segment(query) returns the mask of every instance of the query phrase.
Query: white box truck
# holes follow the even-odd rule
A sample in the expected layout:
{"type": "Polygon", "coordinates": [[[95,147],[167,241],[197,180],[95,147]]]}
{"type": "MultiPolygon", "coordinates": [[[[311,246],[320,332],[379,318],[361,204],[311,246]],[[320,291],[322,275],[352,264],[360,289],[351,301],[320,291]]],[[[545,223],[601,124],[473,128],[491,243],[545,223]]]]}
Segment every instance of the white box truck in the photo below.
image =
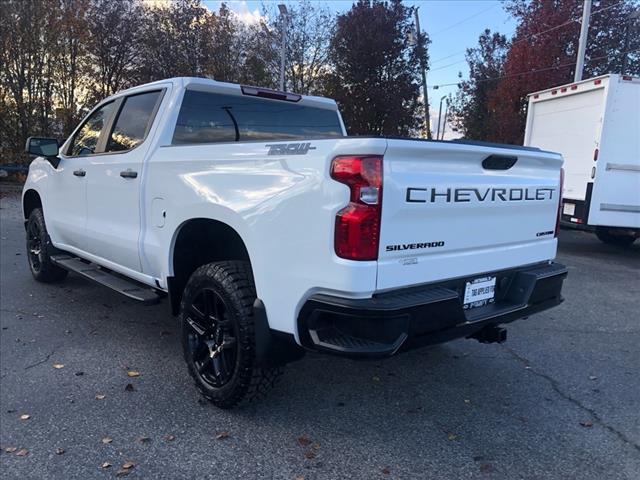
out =
{"type": "Polygon", "coordinates": [[[610,74],[533,93],[528,96],[528,112],[524,145],[537,147],[561,153],[564,158],[564,177],[562,223],[594,230],[600,240],[606,243],[621,245],[631,245],[640,235],[640,78],[623,75],[610,74]]]}

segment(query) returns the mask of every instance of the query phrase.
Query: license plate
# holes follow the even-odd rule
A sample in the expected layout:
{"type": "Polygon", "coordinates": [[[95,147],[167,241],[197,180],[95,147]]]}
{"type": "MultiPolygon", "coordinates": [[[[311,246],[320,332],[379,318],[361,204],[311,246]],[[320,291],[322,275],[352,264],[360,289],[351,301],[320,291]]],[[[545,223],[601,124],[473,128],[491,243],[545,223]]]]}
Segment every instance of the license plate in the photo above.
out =
{"type": "Polygon", "coordinates": [[[496,277],[491,276],[489,277],[483,277],[466,282],[463,305],[465,309],[483,306],[494,302],[496,279],[496,277]]]}
{"type": "Polygon", "coordinates": [[[569,203],[564,203],[563,206],[563,214],[567,215],[572,216],[575,214],[575,204],[569,203]]]}

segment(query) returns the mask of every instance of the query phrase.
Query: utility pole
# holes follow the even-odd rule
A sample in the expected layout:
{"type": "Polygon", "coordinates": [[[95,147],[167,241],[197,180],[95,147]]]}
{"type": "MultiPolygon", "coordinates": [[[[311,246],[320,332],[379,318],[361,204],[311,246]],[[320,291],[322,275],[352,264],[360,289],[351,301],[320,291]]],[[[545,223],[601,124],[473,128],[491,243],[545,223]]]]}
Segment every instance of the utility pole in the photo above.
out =
{"type": "Polygon", "coordinates": [[[287,28],[287,17],[288,13],[286,5],[282,4],[279,4],[278,7],[281,15],[282,29],[281,60],[280,65],[280,76],[279,91],[285,91],[285,70],[286,50],[287,28]]]}
{"type": "Polygon", "coordinates": [[[574,77],[574,82],[582,81],[582,78],[588,33],[592,0],[583,0],[583,12],[580,35],[575,72],[574,77]]]}
{"type": "Polygon", "coordinates": [[[633,12],[627,17],[625,40],[625,44],[623,53],[623,57],[621,71],[621,75],[625,75],[628,62],[628,52],[630,44],[630,37],[631,31],[633,27],[634,20],[640,18],[640,10],[633,12]]]}
{"type": "Polygon", "coordinates": [[[440,135],[440,139],[444,141],[444,136],[446,125],[448,112],[449,106],[449,99],[447,99],[445,103],[445,110],[443,120],[442,130],[440,135]]]}
{"type": "MultiPolygon", "coordinates": [[[[424,63],[421,57],[420,64],[421,62],[421,69],[423,92],[425,112],[425,118],[424,120],[427,138],[428,139],[432,139],[430,124],[429,104],[428,97],[428,90],[426,80],[426,71],[424,63]]],[[[418,13],[419,7],[415,7],[414,11],[416,28],[416,33],[418,45],[419,45],[422,37],[422,33],[420,28],[419,17],[418,13]]]]}
{"type": "Polygon", "coordinates": [[[438,140],[440,135],[441,118],[442,112],[442,101],[448,97],[445,95],[441,97],[439,105],[438,123],[436,135],[436,140],[438,140]]]}

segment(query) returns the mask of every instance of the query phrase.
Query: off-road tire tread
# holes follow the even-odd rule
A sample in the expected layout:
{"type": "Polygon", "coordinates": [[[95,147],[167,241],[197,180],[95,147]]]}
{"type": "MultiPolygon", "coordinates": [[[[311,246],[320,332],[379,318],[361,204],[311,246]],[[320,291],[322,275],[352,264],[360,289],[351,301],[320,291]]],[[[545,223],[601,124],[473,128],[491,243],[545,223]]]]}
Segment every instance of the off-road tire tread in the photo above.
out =
{"type": "MultiPolygon", "coordinates": [[[[256,298],[256,294],[251,267],[249,263],[244,261],[223,261],[204,265],[198,268],[192,275],[185,288],[183,299],[191,298],[190,290],[194,284],[204,277],[218,283],[230,299],[237,312],[240,334],[238,339],[239,345],[243,352],[239,369],[237,383],[230,394],[224,397],[213,395],[199,380],[190,367],[189,372],[195,382],[197,388],[203,397],[220,408],[227,409],[260,400],[276,385],[283,372],[283,367],[264,367],[257,364],[255,355],[256,349],[253,316],[253,304],[256,298]]],[[[183,316],[184,308],[184,303],[181,307],[181,320],[184,329],[185,320],[183,316]]],[[[189,361],[185,350],[185,360],[189,361]]]]}
{"type": "MultiPolygon", "coordinates": [[[[28,223],[35,222],[37,227],[40,231],[41,241],[41,246],[43,253],[41,263],[40,271],[36,273],[30,266],[30,270],[35,280],[44,283],[53,283],[62,281],[67,277],[68,271],[52,263],[50,259],[51,255],[59,252],[52,244],[46,228],[43,212],[41,208],[35,208],[29,215],[28,223]]],[[[28,262],[30,254],[27,250],[27,258],[28,262]]],[[[28,236],[27,238],[27,248],[28,250],[28,236]]]]}

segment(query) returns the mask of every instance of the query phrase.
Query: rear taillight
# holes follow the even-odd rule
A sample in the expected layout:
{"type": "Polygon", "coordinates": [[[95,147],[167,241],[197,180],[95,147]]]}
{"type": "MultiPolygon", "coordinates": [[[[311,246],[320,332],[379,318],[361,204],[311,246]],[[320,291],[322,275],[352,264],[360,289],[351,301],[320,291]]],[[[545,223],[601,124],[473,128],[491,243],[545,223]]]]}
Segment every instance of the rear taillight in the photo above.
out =
{"type": "Polygon", "coordinates": [[[556,223],[555,232],[554,236],[557,237],[559,233],[560,227],[560,223],[562,212],[563,204],[562,199],[564,179],[564,170],[565,169],[561,168],[560,175],[559,194],[558,203],[557,218],[556,223]]]}
{"type": "Polygon", "coordinates": [[[352,260],[377,260],[379,244],[382,195],[382,156],[340,156],[333,159],[331,166],[331,177],[335,180],[346,185],[350,188],[350,203],[337,213],[335,224],[335,252],[339,257],[352,260]]]}

